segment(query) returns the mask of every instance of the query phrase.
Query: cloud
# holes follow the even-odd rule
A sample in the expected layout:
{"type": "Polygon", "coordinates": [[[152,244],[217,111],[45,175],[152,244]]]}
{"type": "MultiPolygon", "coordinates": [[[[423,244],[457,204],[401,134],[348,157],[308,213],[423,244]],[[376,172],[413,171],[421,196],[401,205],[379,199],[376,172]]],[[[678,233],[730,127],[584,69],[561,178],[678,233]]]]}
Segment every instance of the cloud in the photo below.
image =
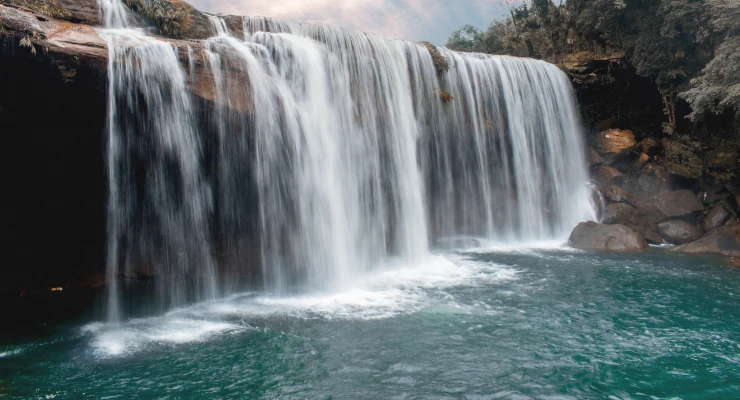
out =
{"type": "Polygon", "coordinates": [[[491,0],[307,0],[189,0],[195,7],[206,12],[241,15],[265,16],[302,22],[314,22],[327,23],[376,34],[386,37],[416,41],[427,40],[442,46],[452,31],[468,23],[485,29],[492,21],[505,15],[506,11],[499,3],[491,0]]]}

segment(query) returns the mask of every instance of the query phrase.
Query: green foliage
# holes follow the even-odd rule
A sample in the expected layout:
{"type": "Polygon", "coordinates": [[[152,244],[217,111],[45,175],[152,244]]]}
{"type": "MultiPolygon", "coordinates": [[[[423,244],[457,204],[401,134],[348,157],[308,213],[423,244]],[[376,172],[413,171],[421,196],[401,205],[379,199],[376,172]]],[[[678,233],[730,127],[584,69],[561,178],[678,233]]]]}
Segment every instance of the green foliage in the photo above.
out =
{"type": "Polygon", "coordinates": [[[177,7],[167,0],[124,0],[125,4],[140,17],[158,28],[160,34],[172,37],[181,37],[190,30],[192,21],[190,11],[186,6],[177,7]]]}
{"type": "Polygon", "coordinates": [[[29,9],[42,14],[55,18],[65,19],[70,17],[71,15],[67,9],[56,0],[4,0],[1,2],[8,4],[29,9]]]}
{"type": "Polygon", "coordinates": [[[740,36],[733,36],[722,43],[717,50],[717,54],[702,71],[701,75],[691,81],[692,87],[680,94],[691,106],[693,111],[688,115],[690,119],[700,118],[706,114],[721,114],[729,109],[740,115],[740,36]]]}
{"type": "Polygon", "coordinates": [[[715,32],[721,42],[714,53],[714,57],[705,66],[698,77],[692,79],[690,88],[679,95],[691,105],[693,112],[687,116],[693,120],[701,119],[708,114],[719,114],[729,111],[734,112],[736,120],[740,119],[740,5],[735,4],[732,0],[707,0],[710,23],[709,27],[715,32]]]}
{"type": "Polygon", "coordinates": [[[477,28],[468,24],[453,32],[449,38],[445,46],[450,49],[456,51],[475,52],[477,47],[479,51],[483,51],[483,48],[479,47],[483,39],[483,33],[477,28]]]}
{"type": "Polygon", "coordinates": [[[740,2],[736,0],[563,0],[557,3],[550,0],[531,0],[510,8],[510,15],[503,21],[494,21],[484,33],[470,26],[465,26],[451,35],[447,46],[454,50],[543,58],[561,64],[574,53],[589,51],[597,58],[599,52],[614,50],[622,51],[639,74],[650,78],[657,84],[662,96],[667,117],[665,131],[672,134],[676,128],[676,98],[686,99],[693,109],[689,117],[695,119],[708,113],[719,114],[730,110],[740,116],[740,2]]]}

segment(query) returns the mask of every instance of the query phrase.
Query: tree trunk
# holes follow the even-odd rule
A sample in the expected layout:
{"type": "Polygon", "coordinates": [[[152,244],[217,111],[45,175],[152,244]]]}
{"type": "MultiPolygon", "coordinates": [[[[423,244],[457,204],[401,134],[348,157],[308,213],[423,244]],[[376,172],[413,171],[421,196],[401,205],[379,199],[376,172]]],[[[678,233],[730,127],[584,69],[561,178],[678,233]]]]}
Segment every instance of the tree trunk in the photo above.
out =
{"type": "Polygon", "coordinates": [[[661,93],[664,106],[664,111],[668,118],[668,123],[664,127],[664,132],[670,135],[676,132],[677,124],[675,107],[676,95],[675,91],[670,89],[666,90],[661,89],[661,93]]]}
{"type": "Polygon", "coordinates": [[[535,53],[533,45],[530,39],[526,38],[525,41],[528,50],[529,56],[530,58],[534,58],[534,59],[538,58],[535,53]]]}

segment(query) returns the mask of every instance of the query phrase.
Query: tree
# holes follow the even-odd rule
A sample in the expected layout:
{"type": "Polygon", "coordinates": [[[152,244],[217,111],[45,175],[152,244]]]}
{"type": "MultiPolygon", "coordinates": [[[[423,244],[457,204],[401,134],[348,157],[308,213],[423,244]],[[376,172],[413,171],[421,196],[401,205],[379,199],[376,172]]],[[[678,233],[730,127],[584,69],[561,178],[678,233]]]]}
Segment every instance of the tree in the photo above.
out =
{"type": "Polygon", "coordinates": [[[701,120],[707,114],[720,114],[727,111],[732,111],[737,119],[740,114],[740,6],[733,4],[733,0],[707,0],[710,18],[710,26],[714,31],[719,43],[712,59],[702,70],[699,76],[691,81],[691,88],[680,94],[692,107],[692,112],[687,116],[692,120],[701,120]]]}
{"type": "Polygon", "coordinates": [[[480,43],[483,39],[483,33],[473,25],[467,24],[452,33],[446,43],[446,47],[452,50],[470,52],[475,51],[476,47],[480,47],[480,43]]]}

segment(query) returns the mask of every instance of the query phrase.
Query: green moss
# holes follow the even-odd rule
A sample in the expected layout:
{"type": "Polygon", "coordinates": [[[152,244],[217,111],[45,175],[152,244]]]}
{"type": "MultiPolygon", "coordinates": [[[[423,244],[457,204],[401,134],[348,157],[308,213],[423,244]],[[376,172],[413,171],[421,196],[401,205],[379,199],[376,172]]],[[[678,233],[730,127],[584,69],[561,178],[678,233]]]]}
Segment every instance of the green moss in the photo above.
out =
{"type": "Polygon", "coordinates": [[[67,9],[56,0],[3,0],[2,3],[3,3],[19,7],[23,7],[48,16],[61,19],[69,18],[71,14],[67,9]]]}
{"type": "Polygon", "coordinates": [[[181,37],[191,29],[191,14],[189,9],[185,6],[176,7],[170,2],[166,0],[152,0],[148,2],[144,0],[124,0],[125,4],[141,18],[153,25],[156,26],[160,34],[167,36],[176,38],[181,37]]]}
{"type": "Polygon", "coordinates": [[[700,157],[695,154],[689,147],[664,138],[663,144],[665,155],[665,164],[672,174],[687,178],[698,178],[702,176],[704,171],[704,165],[700,157]]]}

